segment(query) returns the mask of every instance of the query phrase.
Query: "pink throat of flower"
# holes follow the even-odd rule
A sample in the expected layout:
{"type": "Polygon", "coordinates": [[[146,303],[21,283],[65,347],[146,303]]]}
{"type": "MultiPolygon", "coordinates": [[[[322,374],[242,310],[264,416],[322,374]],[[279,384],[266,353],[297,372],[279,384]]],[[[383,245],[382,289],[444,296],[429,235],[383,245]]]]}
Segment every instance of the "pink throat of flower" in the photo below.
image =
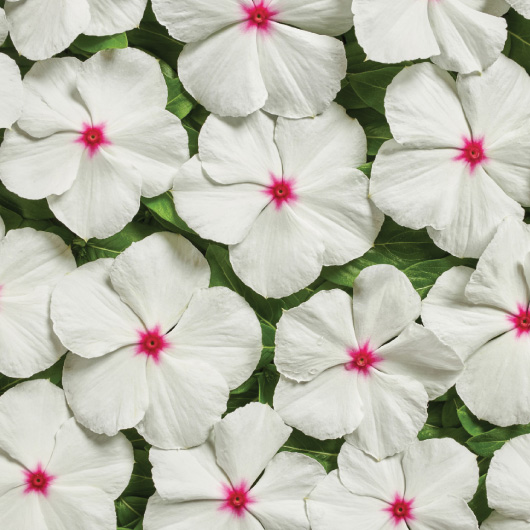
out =
{"type": "Polygon", "coordinates": [[[479,138],[475,139],[471,138],[463,138],[463,145],[460,149],[459,147],[460,153],[454,160],[463,161],[469,168],[471,173],[473,173],[477,166],[482,164],[488,160],[484,147],[484,138],[479,138]]]}
{"type": "Polygon", "coordinates": [[[408,522],[414,520],[415,518],[413,514],[413,505],[414,499],[407,500],[396,493],[393,503],[384,509],[386,511],[390,514],[395,526],[402,522],[408,522]]]}
{"type": "Polygon", "coordinates": [[[508,319],[513,325],[513,329],[517,330],[516,331],[516,335],[518,338],[524,335],[528,335],[530,332],[530,308],[526,305],[522,304],[518,304],[518,313],[508,315],[508,319]]]}
{"type": "Polygon", "coordinates": [[[156,326],[150,330],[139,330],[137,331],[139,338],[137,345],[136,353],[145,355],[153,360],[157,363],[160,361],[160,355],[163,350],[167,348],[170,344],[165,335],[161,331],[160,326],[156,326]]]}
{"type": "Polygon", "coordinates": [[[105,131],[105,126],[103,123],[98,125],[85,124],[83,126],[83,130],[79,132],[79,136],[76,140],[76,142],[82,144],[88,151],[88,155],[92,158],[99,150],[102,146],[111,144],[111,143],[106,136],[105,131]]]}
{"type": "Polygon", "coordinates": [[[346,370],[351,371],[356,371],[364,375],[368,375],[371,369],[381,361],[381,358],[375,354],[374,350],[370,347],[368,342],[357,348],[348,349],[348,353],[351,358],[351,360],[344,365],[346,370]]]}
{"type": "Polygon", "coordinates": [[[225,497],[220,509],[224,511],[229,511],[236,517],[244,517],[248,505],[254,502],[250,495],[250,493],[245,481],[243,481],[237,486],[233,486],[226,483],[223,487],[224,497],[225,497]]]}
{"type": "Polygon", "coordinates": [[[47,496],[49,488],[55,478],[55,477],[49,474],[43,469],[41,464],[39,463],[34,471],[24,470],[25,482],[26,486],[24,490],[25,494],[35,493],[47,496]]]}
{"type": "Polygon", "coordinates": [[[294,202],[297,200],[297,196],[294,190],[294,179],[287,179],[284,177],[277,177],[271,174],[271,184],[265,188],[264,192],[270,197],[278,211],[284,204],[294,202]]]}
{"type": "Polygon", "coordinates": [[[242,6],[244,13],[244,22],[246,22],[246,30],[256,28],[259,30],[268,32],[270,29],[270,23],[278,13],[277,11],[270,9],[268,5],[270,0],[262,0],[260,1],[254,0],[253,5],[244,5],[242,6]]]}

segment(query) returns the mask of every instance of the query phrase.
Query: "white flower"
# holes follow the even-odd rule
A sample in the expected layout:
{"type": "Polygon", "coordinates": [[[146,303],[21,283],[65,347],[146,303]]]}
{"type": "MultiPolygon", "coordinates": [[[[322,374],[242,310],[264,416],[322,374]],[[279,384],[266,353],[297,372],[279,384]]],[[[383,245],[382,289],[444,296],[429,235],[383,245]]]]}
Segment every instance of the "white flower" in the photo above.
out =
{"type": "Polygon", "coordinates": [[[47,59],[67,48],[79,34],[104,36],[122,32],[138,26],[141,20],[148,0],[71,0],[65,2],[61,0],[6,0],[5,7],[11,37],[17,51],[31,60],[47,59]]]}
{"type": "Polygon", "coordinates": [[[26,98],[22,116],[13,130],[7,132],[0,150],[0,177],[9,190],[28,199],[46,198],[56,217],[84,239],[92,237],[105,238],[121,230],[138,211],[141,195],[152,197],[167,191],[181,164],[189,158],[187,135],[178,118],[166,110],[167,88],[157,60],[140,51],[129,48],[98,53],[83,63],[75,58],[52,59],[35,64],[24,79],[26,98]]]}
{"type": "Polygon", "coordinates": [[[506,20],[501,16],[510,8],[504,0],[404,0],[353,0],[353,10],[356,36],[369,59],[385,63],[394,63],[422,58],[431,58],[433,62],[445,69],[465,73],[483,70],[492,64],[500,55],[507,37],[506,20]]]}
{"type": "Polygon", "coordinates": [[[467,504],[474,495],[478,483],[478,468],[475,455],[453,440],[446,438],[416,442],[403,453],[378,461],[347,444],[343,445],[338,458],[339,471],[334,471],[318,484],[307,500],[309,518],[313,530],[392,530],[478,530],[477,519],[467,504]]]}
{"type": "Polygon", "coordinates": [[[133,245],[115,259],[102,259],[83,265],[60,282],[52,296],[52,318],[56,333],[72,352],[65,360],[63,383],[68,401],[78,421],[95,432],[111,435],[124,428],[136,427],[149,443],[164,448],[190,447],[204,442],[212,426],[226,409],[229,390],[237,387],[249,377],[259,361],[261,349],[261,331],[257,318],[243,298],[223,286],[207,289],[210,277],[209,266],[200,252],[181,236],[168,233],[156,233],[133,245]]]}
{"type": "Polygon", "coordinates": [[[0,222],[0,273],[0,372],[11,377],[24,378],[50,367],[67,351],[53,332],[50,317],[50,300],[52,290],[65,275],[76,268],[75,261],[70,249],[59,236],[30,228],[11,230],[4,238],[5,230],[4,223],[0,222]]]}
{"type": "Polygon", "coordinates": [[[8,27],[7,20],[4,9],[0,8],[0,45],[2,45],[5,41],[7,37],[8,33],[8,27]]]}
{"type": "Polygon", "coordinates": [[[530,226],[511,217],[503,222],[479,261],[476,271],[467,267],[454,267],[439,278],[424,301],[422,312],[422,319],[426,327],[435,332],[440,339],[455,349],[465,362],[465,368],[457,384],[457,392],[472,412],[480,418],[501,426],[530,423],[530,288],[528,280],[530,261],[530,226]]]}
{"type": "MultiPolygon", "coordinates": [[[[15,61],[3,53],[0,53],[0,128],[9,128],[18,119],[22,111],[23,99],[23,85],[19,69],[15,61]]],[[[3,10],[0,8],[0,46],[7,36],[7,28],[4,23],[3,10]]]]}
{"type": "Polygon", "coordinates": [[[116,530],[116,515],[113,500],[117,498],[128,484],[134,464],[132,447],[123,434],[110,438],[92,433],[77,424],[67,406],[63,391],[48,381],[39,380],[20,384],[0,396],[0,528],[7,530],[45,529],[65,530],[116,530]]]}
{"type": "Polygon", "coordinates": [[[178,59],[179,78],[190,94],[210,111],[223,116],[246,116],[261,108],[276,115],[297,118],[316,115],[325,110],[340,89],[340,82],[346,73],[346,57],[343,42],[333,37],[349,30],[352,25],[351,0],[228,0],[153,0],[153,9],[158,19],[176,39],[187,43],[178,59]]]}
{"type": "Polygon", "coordinates": [[[429,63],[415,65],[400,72],[389,86],[385,100],[387,116],[394,138],[382,146],[373,165],[370,192],[375,204],[399,224],[416,229],[426,226],[436,245],[458,257],[479,257],[493,236],[500,222],[509,214],[523,219],[524,211],[519,204],[530,206],[530,78],[524,69],[503,55],[497,62],[480,75],[459,76],[456,83],[448,73],[429,63]]]}
{"type": "Polygon", "coordinates": [[[348,442],[379,459],[402,450],[413,441],[427,419],[427,401],[443,394],[454,382],[462,370],[462,363],[454,351],[441,343],[432,332],[414,322],[420,314],[420,298],[405,275],[390,265],[376,265],[364,269],[356,279],[353,288],[353,307],[351,297],[341,290],[321,291],[303,304],[284,313],[277,327],[275,363],[281,375],[274,397],[274,406],[286,423],[317,439],[337,438],[345,435],[348,442]]]}
{"type": "Polygon", "coordinates": [[[366,161],[366,137],[358,122],[349,118],[342,107],[333,103],[328,110],[315,118],[296,120],[281,118],[275,119],[260,111],[246,118],[220,118],[212,115],[205,122],[199,138],[200,158],[196,157],[183,166],[174,183],[174,198],[177,211],[187,223],[203,237],[229,245],[231,263],[235,272],[244,282],[261,295],[276,298],[289,295],[305,287],[317,278],[323,265],[340,265],[360,256],[372,247],[383,221],[383,216],[368,199],[368,178],[355,168],[366,161]]]}
{"type": "Polygon", "coordinates": [[[523,16],[528,19],[530,19],[530,4],[529,0],[506,0],[511,7],[523,16]]]}
{"type": "Polygon", "coordinates": [[[529,530],[530,524],[530,435],[526,434],[507,441],[502,448],[496,451],[491,461],[486,480],[487,497],[489,506],[496,510],[484,523],[481,527],[484,530],[529,530]]]}
{"type": "Polygon", "coordinates": [[[265,404],[253,403],[236,410],[214,426],[213,433],[207,442],[197,448],[186,450],[163,450],[151,448],[150,459],[153,465],[153,477],[157,491],[149,500],[144,521],[145,530],[175,529],[228,530],[271,530],[275,529],[310,530],[304,500],[317,483],[325,476],[325,471],[317,461],[302,454],[286,452],[276,453],[286,441],[292,430],[284,424],[279,416],[265,404]]]}

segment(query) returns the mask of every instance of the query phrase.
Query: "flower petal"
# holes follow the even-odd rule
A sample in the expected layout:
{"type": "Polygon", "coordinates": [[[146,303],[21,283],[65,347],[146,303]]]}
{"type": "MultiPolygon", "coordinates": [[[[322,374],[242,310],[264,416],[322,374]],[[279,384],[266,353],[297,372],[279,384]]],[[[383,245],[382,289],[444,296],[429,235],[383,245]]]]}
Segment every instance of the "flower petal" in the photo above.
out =
{"type": "Polygon", "coordinates": [[[530,521],[518,520],[510,518],[504,516],[498,512],[494,511],[481,525],[481,530],[530,530],[530,521]]]}
{"type": "Polygon", "coordinates": [[[321,291],[302,304],[283,313],[277,327],[275,342],[275,363],[280,373],[292,380],[299,382],[313,380],[330,367],[346,363],[351,360],[347,350],[358,346],[353,327],[353,319],[351,299],[349,295],[340,289],[334,289],[329,291],[321,291]]]}
{"type": "MultiPolygon", "coordinates": [[[[19,117],[22,111],[24,95],[22,81],[19,69],[16,63],[11,58],[4,54],[0,55],[0,74],[2,81],[0,88],[0,127],[5,128],[10,127],[19,117]]],[[[3,18],[3,9],[0,12],[0,25],[1,27],[3,18]]],[[[2,29],[0,26],[0,43],[2,41],[2,29]]]]}
{"type": "Polygon", "coordinates": [[[7,37],[8,33],[8,27],[7,20],[4,9],[0,8],[0,45],[2,45],[5,41],[7,37]]]}
{"type": "Polygon", "coordinates": [[[153,234],[138,242],[134,243],[115,259],[110,268],[110,279],[112,286],[123,302],[136,313],[148,330],[159,325],[161,332],[166,333],[175,326],[196,290],[208,287],[210,279],[210,268],[204,256],[183,236],[166,232],[153,234]]]}
{"type": "Polygon", "coordinates": [[[23,494],[24,488],[15,488],[0,496],[0,524],[4,528],[12,528],[16,529],[29,528],[33,530],[49,530],[43,518],[39,503],[39,498],[36,494],[27,496],[23,494]]]}
{"type": "Polygon", "coordinates": [[[478,530],[478,523],[475,515],[468,505],[464,500],[445,495],[441,498],[438,498],[427,505],[421,505],[414,509],[414,518],[408,523],[410,530],[432,530],[434,527],[437,530],[478,530]]]}
{"type": "MultiPolygon", "coordinates": [[[[25,468],[18,462],[10,457],[2,451],[0,454],[0,498],[15,488],[19,488],[25,484],[25,468]]],[[[0,515],[0,522],[1,520],[1,513],[0,515]]]]}
{"type": "Polygon", "coordinates": [[[526,19],[530,18],[530,7],[527,2],[524,1],[526,0],[510,0],[509,4],[519,13],[525,17],[526,19]]]}
{"type": "Polygon", "coordinates": [[[96,35],[100,36],[111,35],[133,29],[138,27],[145,11],[147,0],[88,0],[91,16],[90,23],[83,33],[87,35],[96,35]]]}
{"type": "Polygon", "coordinates": [[[509,9],[510,5],[503,0],[460,0],[464,3],[473,9],[497,16],[501,16],[505,14],[509,9]]]}

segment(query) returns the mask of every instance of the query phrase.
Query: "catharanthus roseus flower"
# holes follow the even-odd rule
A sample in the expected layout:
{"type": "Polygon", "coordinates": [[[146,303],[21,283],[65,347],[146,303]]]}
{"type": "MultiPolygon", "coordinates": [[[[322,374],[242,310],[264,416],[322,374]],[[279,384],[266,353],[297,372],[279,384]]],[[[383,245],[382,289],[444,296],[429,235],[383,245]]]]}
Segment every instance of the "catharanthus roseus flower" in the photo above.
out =
{"type": "Polygon", "coordinates": [[[138,211],[141,195],[152,197],[167,191],[181,164],[189,158],[187,135],[178,118],[166,110],[167,88],[157,60],[136,49],[100,51],[84,63],[72,57],[52,59],[35,64],[24,78],[25,103],[22,115],[13,130],[7,131],[0,150],[0,178],[9,190],[29,199],[46,198],[56,217],[82,238],[105,238],[121,230],[138,211]]]}
{"type": "Polygon", "coordinates": [[[148,0],[114,0],[110,2],[106,0],[78,0],[65,2],[61,0],[6,0],[5,6],[11,37],[18,52],[32,60],[47,59],[67,48],[79,34],[106,36],[134,29],[140,24],[148,0]]]}
{"type": "Polygon", "coordinates": [[[260,530],[272,528],[309,530],[309,525],[305,508],[305,499],[314,487],[325,475],[325,471],[316,460],[301,454],[289,452],[276,453],[288,438],[292,430],[286,426],[278,415],[266,405],[254,403],[232,412],[214,426],[212,436],[202,446],[185,450],[163,450],[154,448],[150,449],[150,459],[153,466],[153,477],[157,492],[149,499],[144,521],[144,530],[156,530],[162,528],[176,528],[260,530]]]}
{"type": "Polygon", "coordinates": [[[328,110],[315,118],[296,120],[281,118],[275,119],[260,111],[246,118],[221,118],[212,115],[205,122],[199,138],[199,154],[183,166],[175,179],[173,193],[177,212],[202,237],[230,245],[230,260],[235,272],[244,282],[261,295],[276,298],[289,295],[305,287],[317,278],[323,265],[341,265],[363,254],[371,248],[383,222],[383,216],[368,199],[368,178],[356,168],[366,161],[366,136],[359,124],[348,116],[342,107],[333,103],[328,110]]]}
{"type": "Polygon", "coordinates": [[[455,267],[440,276],[424,301],[422,312],[422,319],[426,327],[438,335],[440,339],[455,349],[465,363],[465,368],[457,383],[458,394],[475,415],[496,425],[504,426],[530,423],[530,310],[530,285],[529,281],[530,251],[530,226],[514,218],[507,218],[502,224],[479,260],[476,271],[467,267],[455,267]]]}
{"type": "Polygon", "coordinates": [[[530,504],[529,500],[530,484],[530,435],[526,434],[507,441],[500,449],[496,451],[491,461],[486,479],[488,506],[495,510],[491,515],[481,526],[481,530],[528,530],[530,526],[530,504]]]}
{"type": "Polygon", "coordinates": [[[523,16],[528,19],[530,19],[530,2],[527,0],[506,0],[509,5],[515,10],[523,16]]]}
{"type": "Polygon", "coordinates": [[[0,396],[0,528],[8,530],[43,529],[66,530],[77,528],[81,530],[111,530],[117,526],[114,500],[119,496],[128,484],[132,472],[134,460],[132,447],[123,434],[119,433],[111,438],[88,431],[76,422],[68,408],[63,391],[48,381],[38,380],[19,384],[0,396]]]}
{"type": "Polygon", "coordinates": [[[313,530],[349,530],[353,528],[376,530],[478,530],[477,519],[467,504],[473,496],[478,484],[478,468],[475,455],[452,439],[445,438],[415,442],[402,453],[379,461],[347,444],[343,445],[338,458],[338,471],[333,471],[312,491],[307,501],[309,519],[313,530]]]}
{"type": "Polygon", "coordinates": [[[325,110],[340,89],[340,82],[346,73],[346,57],[343,42],[333,37],[348,31],[352,25],[351,0],[319,0],[309,2],[305,0],[153,0],[153,9],[158,19],[174,38],[187,43],[178,59],[179,78],[190,94],[210,111],[222,116],[246,116],[261,108],[276,115],[294,118],[313,116],[325,110]]]}
{"type": "Polygon", "coordinates": [[[75,269],[76,265],[70,249],[59,236],[30,228],[10,230],[4,238],[5,231],[3,222],[0,218],[0,372],[11,377],[26,378],[53,365],[66,351],[53,331],[50,316],[50,303],[51,293],[56,284],[69,272],[75,269]]]}
{"type": "Polygon", "coordinates": [[[236,388],[249,377],[259,361],[261,350],[261,330],[256,316],[242,297],[222,286],[209,289],[210,269],[204,257],[189,241],[176,234],[156,233],[133,245],[115,259],[102,259],[83,265],[60,282],[52,295],[52,318],[56,333],[72,352],[65,360],[63,383],[68,401],[78,421],[95,432],[111,435],[124,428],[136,427],[149,443],[165,448],[191,447],[204,441],[213,425],[225,411],[229,390],[236,388]]]}
{"type": "Polygon", "coordinates": [[[436,245],[458,257],[479,257],[506,216],[513,215],[523,219],[524,213],[522,206],[530,206],[530,78],[524,69],[508,58],[501,56],[496,63],[480,75],[460,75],[456,82],[448,73],[429,63],[425,63],[406,68],[396,76],[387,91],[385,99],[386,114],[394,139],[384,143],[374,162],[370,184],[371,197],[377,206],[401,225],[416,229],[426,227],[436,245]]]}
{"type": "Polygon", "coordinates": [[[364,269],[356,279],[353,288],[353,306],[351,297],[341,290],[321,291],[303,304],[284,313],[277,326],[275,362],[281,377],[274,395],[274,407],[286,423],[319,440],[344,436],[348,442],[377,458],[382,458],[402,450],[415,439],[427,416],[427,400],[438,397],[454,384],[462,369],[462,362],[454,351],[440,342],[432,332],[415,323],[421,308],[420,298],[405,275],[394,267],[387,265],[376,265],[364,269]]]}
{"type": "Polygon", "coordinates": [[[386,63],[398,63],[403,61],[430,57],[435,64],[447,70],[468,73],[483,70],[495,62],[501,53],[507,37],[506,20],[501,16],[509,9],[504,0],[491,0],[487,2],[479,2],[472,0],[402,0],[398,2],[391,0],[353,0],[353,8],[356,36],[370,60],[386,63]]]}

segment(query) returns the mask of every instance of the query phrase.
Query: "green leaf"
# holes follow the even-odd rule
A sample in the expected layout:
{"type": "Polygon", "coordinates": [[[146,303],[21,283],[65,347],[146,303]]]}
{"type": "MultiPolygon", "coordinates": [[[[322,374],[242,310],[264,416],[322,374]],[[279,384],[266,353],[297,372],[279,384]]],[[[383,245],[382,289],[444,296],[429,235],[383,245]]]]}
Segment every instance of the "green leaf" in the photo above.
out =
{"type": "Polygon", "coordinates": [[[461,444],[464,444],[469,437],[469,435],[462,427],[458,428],[448,427],[437,427],[426,423],[418,434],[418,439],[422,440],[438,438],[452,438],[461,444]]]}
{"type": "Polygon", "coordinates": [[[138,497],[134,497],[121,497],[115,502],[118,524],[124,528],[135,528],[138,523],[142,518],[146,508],[147,502],[147,498],[138,497]]]}
{"type": "Polygon", "coordinates": [[[164,77],[168,88],[168,101],[166,107],[167,110],[174,114],[180,119],[182,119],[190,113],[196,105],[195,101],[185,90],[180,80],[176,77],[172,78],[164,77]]]}
{"type": "Polygon", "coordinates": [[[515,10],[511,9],[505,16],[508,23],[508,33],[510,40],[509,51],[508,56],[526,69],[530,74],[530,21],[518,14],[515,10]]]}
{"type": "Polygon", "coordinates": [[[160,195],[152,198],[141,197],[141,201],[161,224],[164,226],[168,226],[173,229],[195,235],[197,234],[180,218],[175,209],[173,198],[171,192],[168,191],[160,195]]]}
{"type": "Polygon", "coordinates": [[[158,23],[144,20],[141,23],[139,28],[127,32],[128,41],[130,45],[147,51],[169,64],[172,68],[176,70],[178,57],[183,48],[184,44],[170,37],[166,29],[158,23]]]}
{"type": "Polygon", "coordinates": [[[507,441],[517,436],[530,433],[530,424],[524,425],[516,425],[509,427],[498,427],[484,433],[474,436],[467,441],[467,445],[472,451],[481,456],[488,457],[492,456],[496,450],[500,449],[504,444],[507,441]]]}
{"type": "Polygon", "coordinates": [[[274,391],[279,379],[279,375],[276,368],[272,363],[264,367],[262,372],[258,374],[258,381],[259,389],[258,400],[260,403],[269,404],[272,408],[274,391]]]}
{"type": "Polygon", "coordinates": [[[30,200],[22,198],[10,191],[0,182],[0,205],[16,213],[26,219],[41,220],[52,219],[54,216],[49,207],[45,199],[39,200],[30,200]]]}
{"type": "Polygon", "coordinates": [[[336,103],[337,103],[346,109],[365,109],[369,107],[357,94],[349,83],[346,83],[341,89],[337,95],[335,99],[336,103]]]}
{"type": "Polygon", "coordinates": [[[152,467],[149,461],[148,454],[148,450],[144,449],[134,450],[134,456],[135,462],[130,482],[122,494],[121,498],[136,497],[148,498],[154,493],[155,489],[151,472],[152,467]]]}
{"type": "Polygon", "coordinates": [[[388,140],[392,139],[390,128],[384,116],[372,109],[367,108],[349,112],[352,117],[357,118],[366,133],[368,144],[368,155],[376,155],[382,144],[388,140]]]}
{"type": "Polygon", "coordinates": [[[442,427],[447,428],[455,427],[460,427],[460,422],[455,401],[454,400],[450,400],[443,403],[442,414],[442,427]]]}
{"type": "Polygon", "coordinates": [[[442,417],[444,405],[445,403],[431,401],[428,404],[428,413],[427,424],[437,427],[442,427],[442,417]]]}
{"type": "Polygon", "coordinates": [[[476,492],[473,498],[469,503],[470,507],[475,514],[480,525],[490,514],[492,510],[488,505],[487,499],[486,482],[486,475],[482,475],[479,479],[479,484],[476,492]]]}
{"type": "Polygon", "coordinates": [[[457,412],[460,422],[466,431],[472,436],[477,436],[485,432],[492,430],[494,426],[487,422],[479,419],[463,404],[457,404],[457,412]]]}
{"type": "Polygon", "coordinates": [[[80,34],[74,41],[71,46],[72,52],[81,51],[90,54],[96,53],[99,51],[109,49],[120,49],[127,48],[128,44],[127,35],[124,33],[121,33],[108,36],[91,36],[80,34]]]}

